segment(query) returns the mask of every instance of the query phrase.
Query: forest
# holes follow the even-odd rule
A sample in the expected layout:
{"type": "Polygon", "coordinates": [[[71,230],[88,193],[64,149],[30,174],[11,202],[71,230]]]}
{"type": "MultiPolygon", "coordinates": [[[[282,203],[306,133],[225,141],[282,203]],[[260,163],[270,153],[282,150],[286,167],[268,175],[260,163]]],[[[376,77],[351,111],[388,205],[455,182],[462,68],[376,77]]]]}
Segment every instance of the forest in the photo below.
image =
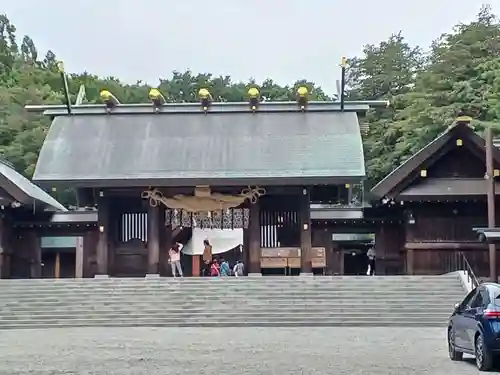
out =
{"type": "MultiPolygon", "coordinates": [[[[367,186],[371,186],[429,142],[450,125],[460,110],[473,117],[475,130],[480,133],[490,124],[495,131],[500,130],[500,23],[490,6],[483,6],[473,22],[454,26],[449,33],[438,36],[431,46],[415,46],[408,43],[402,32],[397,32],[378,44],[364,46],[362,55],[349,58],[346,93],[347,98],[354,100],[390,100],[390,108],[371,110],[363,120],[369,124],[369,131],[363,136],[367,171],[367,186]]],[[[39,151],[50,123],[47,117],[26,112],[23,107],[27,104],[64,104],[63,84],[57,69],[57,58],[52,51],[41,53],[30,36],[19,37],[13,22],[5,14],[0,16],[0,157],[8,161],[28,177],[32,175],[39,151]]],[[[333,100],[321,88],[320,84],[302,80],[282,87],[269,78],[261,82],[235,82],[228,76],[186,71],[172,73],[169,79],[161,80],[159,87],[170,102],[191,102],[199,100],[196,95],[200,87],[207,87],[217,101],[245,101],[248,85],[258,85],[262,96],[271,101],[294,100],[297,85],[308,84],[312,96],[311,100],[333,100]]],[[[150,87],[141,81],[129,85],[114,77],[99,77],[89,72],[69,73],[69,89],[73,103],[81,84],[86,86],[87,102],[98,102],[100,89],[108,89],[124,103],[145,102],[150,87]]]]}

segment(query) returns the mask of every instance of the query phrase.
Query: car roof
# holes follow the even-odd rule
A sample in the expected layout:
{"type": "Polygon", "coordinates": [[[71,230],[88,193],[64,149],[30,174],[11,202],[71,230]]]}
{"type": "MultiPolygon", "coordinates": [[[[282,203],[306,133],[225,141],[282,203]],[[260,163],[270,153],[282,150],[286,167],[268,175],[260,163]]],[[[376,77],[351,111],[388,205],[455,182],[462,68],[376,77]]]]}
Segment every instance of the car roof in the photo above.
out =
{"type": "Polygon", "coordinates": [[[487,286],[493,287],[500,288],[500,284],[498,283],[489,282],[485,282],[478,285],[480,286],[477,287],[483,286],[485,286],[489,287],[487,286]]]}

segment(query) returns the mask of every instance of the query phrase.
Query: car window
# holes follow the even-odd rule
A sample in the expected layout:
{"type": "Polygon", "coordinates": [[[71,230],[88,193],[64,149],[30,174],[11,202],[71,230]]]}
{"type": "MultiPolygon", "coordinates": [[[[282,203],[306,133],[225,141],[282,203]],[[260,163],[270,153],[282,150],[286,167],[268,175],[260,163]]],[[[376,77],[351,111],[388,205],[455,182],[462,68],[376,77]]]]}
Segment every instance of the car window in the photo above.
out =
{"type": "Polygon", "coordinates": [[[473,298],[477,292],[477,289],[474,289],[465,297],[460,305],[460,310],[464,310],[468,308],[469,308],[471,302],[473,298]]]}
{"type": "Polygon", "coordinates": [[[483,297],[484,293],[484,289],[480,289],[473,299],[472,300],[470,304],[470,308],[472,309],[481,308],[484,306],[484,301],[483,297]]]}
{"type": "Polygon", "coordinates": [[[483,303],[482,307],[485,309],[491,304],[490,292],[489,292],[487,288],[486,288],[481,291],[481,292],[483,303]]]}
{"type": "Polygon", "coordinates": [[[500,299],[500,287],[496,285],[491,285],[490,288],[492,292],[493,297],[496,299],[500,299]]]}

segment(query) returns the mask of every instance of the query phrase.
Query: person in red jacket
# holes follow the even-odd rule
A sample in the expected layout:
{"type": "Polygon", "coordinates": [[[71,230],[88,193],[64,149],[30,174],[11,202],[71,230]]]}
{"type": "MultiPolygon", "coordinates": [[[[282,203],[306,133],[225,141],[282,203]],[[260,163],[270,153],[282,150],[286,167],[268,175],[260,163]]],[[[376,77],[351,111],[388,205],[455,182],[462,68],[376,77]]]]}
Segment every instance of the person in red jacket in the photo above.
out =
{"type": "Polygon", "coordinates": [[[220,266],[217,259],[214,259],[211,265],[210,272],[211,270],[210,274],[213,278],[214,277],[220,276],[220,266]]]}

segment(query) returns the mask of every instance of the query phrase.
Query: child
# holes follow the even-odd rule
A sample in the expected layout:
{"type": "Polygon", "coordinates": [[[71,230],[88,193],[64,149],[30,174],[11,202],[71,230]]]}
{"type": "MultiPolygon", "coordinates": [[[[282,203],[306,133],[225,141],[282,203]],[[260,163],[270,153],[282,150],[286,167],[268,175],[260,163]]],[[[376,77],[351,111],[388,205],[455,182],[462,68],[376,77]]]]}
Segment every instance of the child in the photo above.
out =
{"type": "Polygon", "coordinates": [[[214,259],[211,265],[210,271],[211,270],[210,274],[213,278],[214,277],[220,276],[220,267],[218,262],[217,259],[214,259]]]}
{"type": "Polygon", "coordinates": [[[242,261],[238,260],[234,267],[233,268],[233,272],[236,277],[243,276],[244,270],[244,265],[242,261]]]}
{"type": "Polygon", "coordinates": [[[229,276],[231,271],[229,265],[229,264],[225,259],[221,258],[221,262],[220,269],[221,276],[229,276]]]}

